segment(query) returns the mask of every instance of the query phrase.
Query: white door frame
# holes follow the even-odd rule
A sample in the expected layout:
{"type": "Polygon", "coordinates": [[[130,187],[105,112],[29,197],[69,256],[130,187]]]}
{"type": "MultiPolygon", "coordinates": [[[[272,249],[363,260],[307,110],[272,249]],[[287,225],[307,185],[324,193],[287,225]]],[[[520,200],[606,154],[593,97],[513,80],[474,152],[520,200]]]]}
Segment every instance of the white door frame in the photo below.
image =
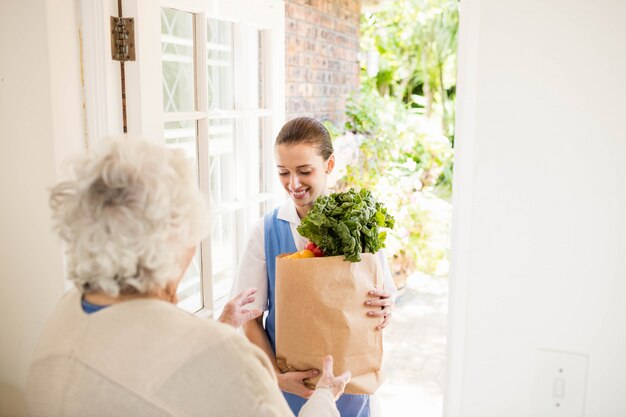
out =
{"type": "Polygon", "coordinates": [[[117,135],[123,133],[122,120],[122,107],[120,82],[120,63],[111,59],[110,30],[110,16],[117,16],[117,6],[115,0],[79,0],[79,26],[81,45],[81,66],[83,75],[85,118],[87,141],[87,146],[93,145],[97,140],[107,136],[117,135]]]}
{"type": "Polygon", "coordinates": [[[457,94],[456,104],[457,110],[456,123],[455,162],[453,180],[453,213],[451,239],[451,251],[452,255],[449,281],[446,368],[446,375],[443,410],[444,417],[460,417],[462,410],[462,397],[464,389],[465,340],[467,329],[467,297],[469,285],[466,272],[470,271],[472,239],[470,228],[458,226],[471,224],[473,194],[475,123],[478,71],[478,48],[480,0],[474,0],[471,9],[466,1],[460,3],[460,18],[458,51],[457,94]]]}

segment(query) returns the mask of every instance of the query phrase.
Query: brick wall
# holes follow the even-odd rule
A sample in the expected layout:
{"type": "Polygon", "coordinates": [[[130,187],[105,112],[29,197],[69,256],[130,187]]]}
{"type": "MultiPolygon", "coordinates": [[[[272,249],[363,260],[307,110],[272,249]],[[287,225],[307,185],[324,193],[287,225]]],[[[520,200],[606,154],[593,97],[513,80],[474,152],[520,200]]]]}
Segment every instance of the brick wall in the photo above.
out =
{"type": "Polygon", "coordinates": [[[329,120],[337,124],[343,124],[346,98],[354,91],[358,90],[359,82],[359,65],[357,55],[359,51],[359,36],[360,0],[285,0],[286,40],[286,114],[287,120],[303,115],[314,117],[320,120],[329,120]]]}

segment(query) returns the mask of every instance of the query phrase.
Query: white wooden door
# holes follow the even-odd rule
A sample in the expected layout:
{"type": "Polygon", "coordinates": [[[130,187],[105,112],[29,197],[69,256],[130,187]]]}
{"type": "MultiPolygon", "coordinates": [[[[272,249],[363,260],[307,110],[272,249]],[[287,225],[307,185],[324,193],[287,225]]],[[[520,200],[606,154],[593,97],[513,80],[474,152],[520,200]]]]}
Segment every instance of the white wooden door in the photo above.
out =
{"type": "MultiPolygon", "coordinates": [[[[129,134],[141,136],[183,149],[197,172],[198,183],[210,206],[211,233],[201,244],[194,260],[179,288],[180,305],[187,310],[207,314],[217,309],[227,296],[251,225],[280,199],[271,160],[273,141],[284,120],[284,2],[277,0],[121,0],[122,16],[135,19],[136,60],[124,63],[124,80],[126,95],[126,126],[129,134]]],[[[110,58],[110,46],[108,42],[109,15],[118,15],[118,0],[81,1],[84,45],[94,42],[93,55],[85,58],[86,79],[86,103],[94,109],[103,108],[103,113],[87,110],[91,142],[106,134],[122,132],[121,97],[121,73],[118,64],[110,58]]]]}

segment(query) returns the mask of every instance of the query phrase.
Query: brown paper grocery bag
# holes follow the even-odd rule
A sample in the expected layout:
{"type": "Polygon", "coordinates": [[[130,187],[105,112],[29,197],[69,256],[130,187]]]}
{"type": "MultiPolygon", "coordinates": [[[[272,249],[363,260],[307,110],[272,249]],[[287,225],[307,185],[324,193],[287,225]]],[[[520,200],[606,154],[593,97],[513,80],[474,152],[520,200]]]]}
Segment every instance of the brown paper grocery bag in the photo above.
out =
{"type": "MultiPolygon", "coordinates": [[[[354,394],[373,394],[382,382],[381,366],[383,349],[382,344],[382,332],[375,329],[381,321],[367,316],[367,309],[364,304],[370,290],[382,288],[383,279],[381,266],[377,256],[367,253],[361,255],[362,261],[355,263],[343,260],[343,256],[324,257],[300,259],[284,259],[285,254],[276,258],[276,354],[278,365],[283,372],[314,369],[322,370],[323,357],[331,353],[334,360],[334,374],[339,375],[348,370],[352,373],[352,377],[344,392],[354,394]]],[[[310,380],[307,384],[313,389],[319,377],[310,380]]]]}

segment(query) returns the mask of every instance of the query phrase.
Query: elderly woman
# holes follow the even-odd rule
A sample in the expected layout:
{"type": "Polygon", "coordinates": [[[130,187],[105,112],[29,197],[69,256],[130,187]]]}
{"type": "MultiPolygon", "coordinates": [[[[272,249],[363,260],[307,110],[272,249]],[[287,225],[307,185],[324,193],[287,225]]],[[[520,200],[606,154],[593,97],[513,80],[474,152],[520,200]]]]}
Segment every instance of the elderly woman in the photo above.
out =
{"type": "MultiPolygon", "coordinates": [[[[229,302],[219,322],[198,319],[176,307],[176,288],[193,256],[195,247],[208,231],[205,206],[190,169],[182,153],[140,139],[116,138],[102,141],[94,153],[75,162],[73,180],[61,183],[52,189],[51,203],[55,228],[67,245],[68,276],[77,287],[63,297],[44,330],[28,375],[27,396],[31,416],[293,416],[278,387],[273,368],[266,355],[233,328],[258,316],[260,311],[246,310],[245,305],[253,300],[253,290],[245,291],[229,302]]],[[[348,373],[335,378],[332,372],[332,358],[328,357],[315,392],[299,416],[339,416],[335,403],[350,377],[348,373]]]]}

